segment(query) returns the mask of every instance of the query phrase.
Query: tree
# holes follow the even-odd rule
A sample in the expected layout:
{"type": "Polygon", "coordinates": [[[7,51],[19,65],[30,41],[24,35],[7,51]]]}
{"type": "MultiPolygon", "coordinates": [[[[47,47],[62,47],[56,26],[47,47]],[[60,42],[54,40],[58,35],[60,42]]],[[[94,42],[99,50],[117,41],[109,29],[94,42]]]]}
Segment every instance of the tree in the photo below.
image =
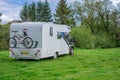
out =
{"type": "Polygon", "coordinates": [[[42,8],[43,12],[42,14],[43,18],[42,16],[43,20],[41,21],[47,22],[51,22],[52,21],[52,17],[51,10],[49,6],[48,1],[46,0],[43,5],[43,10],[42,8]]]}
{"type": "Polygon", "coordinates": [[[28,5],[28,20],[31,21],[36,21],[36,4],[33,2],[32,4],[28,5]]]}
{"type": "Polygon", "coordinates": [[[85,24],[89,26],[91,30],[91,31],[94,35],[96,31],[96,29],[98,25],[97,26],[98,20],[97,15],[95,11],[95,6],[96,0],[92,1],[94,0],[85,0],[84,4],[83,7],[84,5],[83,9],[84,21],[83,20],[82,24],[85,24]],[[86,15],[85,16],[85,14],[86,14],[86,15]]]}
{"type": "Polygon", "coordinates": [[[54,14],[55,22],[56,23],[60,24],[64,24],[71,25],[72,23],[70,22],[73,22],[73,18],[71,18],[71,14],[72,12],[66,1],[67,0],[60,0],[57,7],[56,12],[56,14],[54,14]]]}
{"type": "Polygon", "coordinates": [[[21,11],[20,12],[20,17],[22,20],[23,21],[28,21],[28,7],[27,3],[25,3],[21,11]]]}
{"type": "Polygon", "coordinates": [[[119,18],[119,13],[117,9],[114,9],[112,12],[111,17],[110,15],[111,19],[111,27],[110,25],[111,29],[110,29],[112,33],[117,33],[118,32],[117,29],[118,31],[119,18]]]}
{"type": "MultiPolygon", "coordinates": [[[[2,16],[2,13],[0,13],[0,17],[2,16]]],[[[0,19],[0,23],[1,23],[1,19],[0,19]]]]}
{"type": "Polygon", "coordinates": [[[9,30],[10,24],[10,23],[6,24],[5,24],[1,26],[0,27],[0,50],[8,50],[8,45],[6,43],[7,39],[8,41],[9,36],[9,32],[10,28],[9,30]]]}
{"type": "Polygon", "coordinates": [[[75,10],[76,14],[76,18],[80,23],[82,25],[86,25],[90,27],[91,31],[91,32],[95,34],[96,33],[96,29],[98,25],[98,17],[96,13],[95,8],[96,0],[92,1],[94,0],[84,0],[83,3],[77,2],[74,3],[75,7],[76,7],[75,10]]]}
{"type": "Polygon", "coordinates": [[[113,5],[111,1],[109,0],[84,0],[82,3],[78,2],[75,3],[76,8],[75,13],[76,11],[76,17],[80,19],[79,20],[81,23],[81,25],[88,25],[90,28],[92,33],[95,34],[101,31],[101,32],[103,31],[107,32],[111,31],[109,30],[111,23],[111,19],[110,17],[113,10],[113,5]]]}
{"type": "Polygon", "coordinates": [[[116,38],[115,36],[116,43],[116,47],[120,47],[120,3],[118,3],[116,8],[114,10],[112,14],[112,23],[113,21],[111,28],[112,28],[111,31],[115,34],[116,38]]]}
{"type": "MultiPolygon", "coordinates": [[[[120,1],[117,5],[117,9],[120,14],[120,3],[120,1]]],[[[119,17],[118,21],[118,25],[120,28],[120,15],[119,13],[118,15],[118,19],[119,17]]]]}
{"type": "MultiPolygon", "coordinates": [[[[1,40],[2,30],[1,19],[0,20],[0,42],[1,40]]],[[[0,13],[0,17],[1,17],[2,13],[0,13]]]]}
{"type": "Polygon", "coordinates": [[[99,20],[101,25],[99,26],[102,26],[102,30],[107,31],[105,32],[109,32],[109,29],[111,24],[110,19],[111,21],[110,17],[114,7],[111,1],[109,0],[104,0],[102,1],[98,1],[99,4],[97,4],[96,9],[97,15],[98,13],[99,20]]]}
{"type": "Polygon", "coordinates": [[[22,21],[39,21],[44,22],[42,21],[47,22],[51,22],[52,20],[52,15],[51,10],[49,6],[48,1],[46,0],[43,4],[41,1],[37,2],[37,6],[35,2],[34,2],[31,4],[26,5],[28,4],[26,3],[25,3],[20,13],[20,18],[21,16],[22,21]]]}
{"type": "Polygon", "coordinates": [[[38,21],[42,21],[43,19],[42,20],[43,12],[43,4],[40,0],[38,3],[37,1],[36,13],[36,20],[38,21]]]}

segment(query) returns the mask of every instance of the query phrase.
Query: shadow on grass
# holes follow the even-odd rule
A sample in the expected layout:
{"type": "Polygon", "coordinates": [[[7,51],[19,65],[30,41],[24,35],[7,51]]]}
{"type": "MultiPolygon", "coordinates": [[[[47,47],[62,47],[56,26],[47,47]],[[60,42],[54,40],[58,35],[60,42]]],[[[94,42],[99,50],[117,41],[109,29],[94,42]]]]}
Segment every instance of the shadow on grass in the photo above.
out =
{"type": "Polygon", "coordinates": [[[65,57],[69,56],[66,54],[58,56],[56,59],[53,59],[53,57],[44,58],[36,60],[34,59],[14,59],[12,60],[19,61],[37,61],[35,62],[42,61],[51,60],[55,60],[65,57]]]}
{"type": "Polygon", "coordinates": [[[64,58],[65,57],[70,56],[66,54],[58,56],[56,59],[54,59],[51,57],[39,59],[38,60],[32,59],[14,59],[6,57],[1,59],[0,58],[0,63],[4,63],[17,62],[40,62],[47,61],[51,60],[52,61],[64,58]]]}

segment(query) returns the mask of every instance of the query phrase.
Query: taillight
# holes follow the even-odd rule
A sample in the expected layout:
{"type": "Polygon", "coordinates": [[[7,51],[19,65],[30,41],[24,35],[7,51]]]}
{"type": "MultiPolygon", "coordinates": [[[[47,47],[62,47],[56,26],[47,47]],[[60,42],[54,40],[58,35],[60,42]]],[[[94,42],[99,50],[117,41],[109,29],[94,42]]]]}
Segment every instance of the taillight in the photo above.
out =
{"type": "Polygon", "coordinates": [[[10,49],[12,56],[16,55],[15,54],[12,49],[10,49]]]}
{"type": "Polygon", "coordinates": [[[13,53],[14,53],[12,49],[9,50],[13,53]]]}
{"type": "Polygon", "coordinates": [[[16,53],[12,53],[13,57],[15,54],[16,53]]]}
{"type": "Polygon", "coordinates": [[[41,50],[37,50],[35,54],[33,55],[38,56],[38,54],[40,51],[41,50]]]}
{"type": "Polygon", "coordinates": [[[40,50],[37,50],[37,52],[40,52],[40,50]]]}

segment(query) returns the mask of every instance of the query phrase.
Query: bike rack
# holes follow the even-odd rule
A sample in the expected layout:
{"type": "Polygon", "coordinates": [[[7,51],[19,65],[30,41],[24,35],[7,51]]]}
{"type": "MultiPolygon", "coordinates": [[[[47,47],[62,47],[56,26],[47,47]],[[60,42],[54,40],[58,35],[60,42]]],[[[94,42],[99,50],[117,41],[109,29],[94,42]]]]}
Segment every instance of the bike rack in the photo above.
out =
{"type": "MultiPolygon", "coordinates": [[[[32,49],[37,47],[38,45],[38,41],[33,41],[33,46],[29,49],[33,48],[32,49]]],[[[20,48],[21,43],[17,43],[17,47],[15,48],[20,48]]],[[[22,49],[27,49],[25,47],[22,49]]]]}
{"type": "Polygon", "coordinates": [[[38,41],[33,41],[33,47],[31,48],[36,48],[38,44],[38,41]]]}

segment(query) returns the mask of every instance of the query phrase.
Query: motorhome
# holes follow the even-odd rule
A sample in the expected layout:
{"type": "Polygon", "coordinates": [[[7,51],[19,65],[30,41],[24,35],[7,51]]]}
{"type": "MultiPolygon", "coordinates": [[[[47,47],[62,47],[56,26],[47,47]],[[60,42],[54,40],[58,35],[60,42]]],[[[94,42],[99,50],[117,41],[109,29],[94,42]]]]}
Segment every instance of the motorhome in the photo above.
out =
{"type": "Polygon", "coordinates": [[[71,29],[70,27],[65,25],[55,24],[51,22],[24,22],[22,23],[12,23],[10,27],[10,37],[8,41],[8,44],[10,48],[10,57],[18,59],[40,59],[50,57],[57,58],[57,56],[65,54],[69,54],[72,55],[74,49],[72,43],[70,39],[70,35],[71,29]]]}

